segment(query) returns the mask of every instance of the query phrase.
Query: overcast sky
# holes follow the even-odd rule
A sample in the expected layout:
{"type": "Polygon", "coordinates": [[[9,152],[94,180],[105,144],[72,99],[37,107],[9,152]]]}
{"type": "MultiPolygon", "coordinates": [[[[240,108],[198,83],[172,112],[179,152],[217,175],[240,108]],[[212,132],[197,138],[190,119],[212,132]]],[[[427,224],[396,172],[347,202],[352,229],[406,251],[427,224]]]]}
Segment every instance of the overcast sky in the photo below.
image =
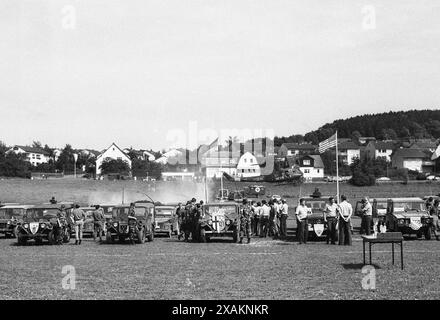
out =
{"type": "Polygon", "coordinates": [[[29,144],[34,140],[61,147],[68,143],[76,147],[103,149],[113,141],[122,147],[164,149],[173,143],[166,138],[171,130],[180,129],[188,131],[189,121],[197,121],[197,129],[273,129],[276,135],[303,134],[333,120],[362,114],[396,110],[435,108],[440,106],[440,1],[388,0],[384,1],[242,0],[130,0],[36,1],[2,0],[0,6],[0,98],[1,117],[0,139],[9,144],[29,144]],[[371,28],[371,9],[376,9],[376,28],[371,28]]]}

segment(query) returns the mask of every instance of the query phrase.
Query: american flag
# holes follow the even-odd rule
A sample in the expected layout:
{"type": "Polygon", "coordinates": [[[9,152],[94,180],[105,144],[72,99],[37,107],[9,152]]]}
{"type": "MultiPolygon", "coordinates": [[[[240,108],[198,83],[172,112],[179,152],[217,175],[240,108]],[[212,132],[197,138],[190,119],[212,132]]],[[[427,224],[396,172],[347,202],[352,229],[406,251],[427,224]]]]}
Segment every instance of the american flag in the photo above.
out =
{"type": "Polygon", "coordinates": [[[328,149],[336,146],[337,140],[336,133],[327,139],[319,143],[319,153],[323,153],[324,152],[328,149]]]}

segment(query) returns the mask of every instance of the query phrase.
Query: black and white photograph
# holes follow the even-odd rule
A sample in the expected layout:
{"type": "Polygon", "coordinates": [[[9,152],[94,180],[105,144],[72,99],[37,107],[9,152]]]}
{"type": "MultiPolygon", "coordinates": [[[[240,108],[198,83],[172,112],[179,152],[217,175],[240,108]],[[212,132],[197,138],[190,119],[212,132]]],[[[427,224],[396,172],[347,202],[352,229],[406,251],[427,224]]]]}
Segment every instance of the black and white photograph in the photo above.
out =
{"type": "Polygon", "coordinates": [[[282,311],[272,304],[298,301],[395,300],[440,300],[440,1],[433,0],[50,0],[0,0],[0,300],[78,300],[157,301],[162,318],[259,317],[273,318],[282,311]]]}

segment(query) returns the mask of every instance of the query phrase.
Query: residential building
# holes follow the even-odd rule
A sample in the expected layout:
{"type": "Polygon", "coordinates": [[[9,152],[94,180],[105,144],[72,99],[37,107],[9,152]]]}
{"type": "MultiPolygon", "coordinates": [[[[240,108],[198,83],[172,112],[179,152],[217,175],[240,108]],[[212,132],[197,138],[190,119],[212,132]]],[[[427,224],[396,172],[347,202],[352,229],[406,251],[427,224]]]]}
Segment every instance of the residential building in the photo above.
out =
{"type": "Polygon", "coordinates": [[[365,148],[366,156],[368,159],[372,159],[383,158],[387,160],[385,161],[391,162],[391,156],[393,152],[396,148],[395,143],[392,141],[370,141],[365,148]]]}
{"type": "Polygon", "coordinates": [[[201,160],[202,170],[204,169],[207,178],[220,178],[224,171],[231,176],[237,176],[237,167],[240,157],[239,153],[232,153],[228,151],[214,151],[212,150],[202,155],[201,160]]]}
{"type": "Polygon", "coordinates": [[[250,152],[245,152],[240,158],[238,162],[236,170],[237,174],[237,176],[244,177],[257,177],[261,175],[261,170],[257,157],[256,157],[250,152]]]}
{"type": "Polygon", "coordinates": [[[96,176],[102,175],[101,174],[101,168],[100,168],[104,160],[107,159],[122,160],[128,163],[128,164],[131,169],[132,162],[128,155],[114,143],[113,142],[110,146],[99,154],[96,160],[96,176]]]}
{"type": "Polygon", "coordinates": [[[16,145],[14,147],[10,148],[6,153],[13,152],[16,154],[24,154],[26,158],[26,160],[30,162],[33,166],[36,166],[43,163],[48,163],[50,159],[50,155],[48,152],[41,148],[32,147],[16,145]]]}
{"type": "Polygon", "coordinates": [[[297,161],[299,168],[303,174],[303,176],[306,180],[310,180],[318,178],[323,178],[324,176],[324,165],[320,155],[305,155],[298,158],[297,161]]]}
{"type": "Polygon", "coordinates": [[[422,172],[433,172],[435,164],[435,162],[431,160],[431,153],[417,149],[405,148],[401,148],[396,150],[395,150],[391,157],[392,161],[392,166],[396,168],[404,168],[415,171],[422,172]]]}
{"type": "Polygon", "coordinates": [[[309,154],[316,152],[317,148],[317,146],[312,144],[306,143],[299,144],[297,143],[283,143],[280,147],[278,151],[278,155],[281,157],[287,157],[300,155],[309,154]]]}
{"type": "Polygon", "coordinates": [[[355,158],[361,159],[361,149],[357,144],[352,141],[341,141],[343,142],[338,141],[338,156],[340,160],[349,165],[353,162],[355,158]]]}

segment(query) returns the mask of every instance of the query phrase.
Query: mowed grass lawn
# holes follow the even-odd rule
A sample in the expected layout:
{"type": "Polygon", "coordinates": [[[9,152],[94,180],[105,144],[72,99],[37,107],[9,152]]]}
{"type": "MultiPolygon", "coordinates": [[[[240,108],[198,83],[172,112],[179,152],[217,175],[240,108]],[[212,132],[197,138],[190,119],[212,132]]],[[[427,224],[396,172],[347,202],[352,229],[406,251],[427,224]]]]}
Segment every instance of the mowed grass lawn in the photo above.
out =
{"type": "MultiPolygon", "coordinates": [[[[300,299],[440,299],[440,280],[438,276],[440,241],[408,240],[404,242],[405,270],[400,270],[399,258],[396,251],[396,265],[391,264],[391,244],[373,246],[373,262],[376,268],[376,290],[362,290],[362,242],[356,233],[352,246],[327,245],[323,242],[310,242],[306,245],[299,245],[291,239],[284,241],[255,238],[250,245],[232,243],[226,239],[205,244],[181,242],[176,239],[157,238],[152,242],[141,245],[119,244],[110,245],[94,243],[92,239],[85,239],[80,247],[72,244],[59,246],[41,245],[16,246],[14,239],[0,239],[0,299],[300,299]],[[62,286],[62,267],[71,264],[75,269],[77,280],[75,290],[64,290],[62,286]]],[[[289,222],[291,236],[294,222],[289,222]]]]}

